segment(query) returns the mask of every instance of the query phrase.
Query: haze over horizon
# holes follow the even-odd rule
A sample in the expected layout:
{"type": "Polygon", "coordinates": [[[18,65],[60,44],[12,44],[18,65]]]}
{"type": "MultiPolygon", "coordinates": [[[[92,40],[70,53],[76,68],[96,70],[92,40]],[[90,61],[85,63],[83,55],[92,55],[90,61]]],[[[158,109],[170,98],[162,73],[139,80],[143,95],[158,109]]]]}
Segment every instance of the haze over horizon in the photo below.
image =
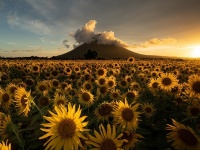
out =
{"type": "Polygon", "coordinates": [[[98,1],[88,0],[87,1],[81,0],[61,0],[57,1],[53,0],[0,0],[0,56],[6,57],[37,56],[49,57],[59,55],[68,52],[78,45],[91,42],[95,39],[102,44],[112,44],[124,47],[137,53],[149,55],[174,56],[181,57],[200,57],[200,0],[170,0],[166,1],[152,0],[151,1],[145,0],[128,0],[124,1],[118,0],[113,1],[105,0],[98,1]]]}

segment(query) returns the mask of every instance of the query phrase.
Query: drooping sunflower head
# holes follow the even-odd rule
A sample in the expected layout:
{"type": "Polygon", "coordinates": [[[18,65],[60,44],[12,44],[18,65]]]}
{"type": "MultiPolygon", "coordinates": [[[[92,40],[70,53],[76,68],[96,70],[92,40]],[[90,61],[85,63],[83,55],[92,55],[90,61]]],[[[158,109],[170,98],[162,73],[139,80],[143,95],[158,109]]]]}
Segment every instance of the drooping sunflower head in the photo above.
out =
{"type": "Polygon", "coordinates": [[[30,91],[28,92],[24,89],[26,88],[20,87],[15,91],[14,98],[14,102],[16,103],[15,107],[17,108],[18,112],[19,115],[23,115],[27,117],[28,115],[29,110],[30,112],[31,102],[34,99],[31,96],[30,91]]]}
{"type": "Polygon", "coordinates": [[[11,120],[11,119],[10,115],[6,116],[5,114],[1,113],[0,114],[0,135],[1,139],[5,140],[6,139],[12,135],[11,120]]]}
{"type": "Polygon", "coordinates": [[[166,129],[170,131],[169,132],[167,135],[168,142],[172,143],[172,145],[175,149],[180,150],[184,149],[185,150],[192,150],[192,149],[196,150],[200,148],[200,140],[198,136],[194,133],[193,129],[182,124],[174,120],[172,120],[173,125],[168,124],[166,129]]]}

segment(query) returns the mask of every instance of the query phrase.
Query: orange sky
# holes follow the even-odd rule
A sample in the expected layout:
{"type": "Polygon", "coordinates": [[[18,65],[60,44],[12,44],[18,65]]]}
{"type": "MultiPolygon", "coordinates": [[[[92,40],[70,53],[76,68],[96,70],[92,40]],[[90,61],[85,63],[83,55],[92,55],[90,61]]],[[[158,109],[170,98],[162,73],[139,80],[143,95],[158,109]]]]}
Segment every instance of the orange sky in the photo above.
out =
{"type": "Polygon", "coordinates": [[[135,52],[150,55],[158,55],[188,57],[194,56],[194,49],[195,51],[195,56],[200,57],[197,50],[198,45],[200,45],[200,0],[167,0],[169,1],[147,0],[131,0],[123,1],[119,0],[111,1],[105,0],[97,1],[89,0],[85,1],[81,0],[71,1],[61,0],[57,1],[53,0],[44,1],[38,0],[0,0],[0,56],[8,57],[23,56],[39,56],[50,57],[68,52],[78,45],[89,41],[100,33],[101,35],[98,40],[105,44],[112,43],[122,46],[128,46],[128,49],[132,50],[135,52]]]}

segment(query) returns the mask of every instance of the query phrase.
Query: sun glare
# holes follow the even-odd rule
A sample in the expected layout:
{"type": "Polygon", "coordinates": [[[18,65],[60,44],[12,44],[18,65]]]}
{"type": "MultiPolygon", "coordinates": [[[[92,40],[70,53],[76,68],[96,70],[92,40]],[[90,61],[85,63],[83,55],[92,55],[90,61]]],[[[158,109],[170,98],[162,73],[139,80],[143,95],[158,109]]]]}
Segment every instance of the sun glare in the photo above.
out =
{"type": "Polygon", "coordinates": [[[200,57],[200,46],[195,46],[192,51],[191,56],[192,57],[196,58],[199,57],[200,57]]]}

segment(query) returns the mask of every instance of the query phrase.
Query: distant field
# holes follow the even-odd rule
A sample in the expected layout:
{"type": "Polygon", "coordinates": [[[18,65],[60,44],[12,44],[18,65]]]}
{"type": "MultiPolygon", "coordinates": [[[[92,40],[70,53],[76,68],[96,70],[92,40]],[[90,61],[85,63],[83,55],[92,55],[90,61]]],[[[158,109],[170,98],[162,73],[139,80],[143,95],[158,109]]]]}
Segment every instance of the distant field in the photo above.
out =
{"type": "Polygon", "coordinates": [[[102,149],[135,149],[139,150],[150,149],[168,149],[173,148],[182,149],[181,145],[188,145],[194,148],[198,148],[200,139],[200,80],[200,60],[140,60],[136,61],[130,57],[129,59],[121,61],[117,60],[24,60],[0,60],[0,141],[6,141],[11,144],[12,149],[44,149],[49,146],[53,149],[60,144],[65,149],[71,147],[82,149],[91,149],[98,146],[102,149]],[[187,140],[189,136],[191,140],[187,140]]]}

